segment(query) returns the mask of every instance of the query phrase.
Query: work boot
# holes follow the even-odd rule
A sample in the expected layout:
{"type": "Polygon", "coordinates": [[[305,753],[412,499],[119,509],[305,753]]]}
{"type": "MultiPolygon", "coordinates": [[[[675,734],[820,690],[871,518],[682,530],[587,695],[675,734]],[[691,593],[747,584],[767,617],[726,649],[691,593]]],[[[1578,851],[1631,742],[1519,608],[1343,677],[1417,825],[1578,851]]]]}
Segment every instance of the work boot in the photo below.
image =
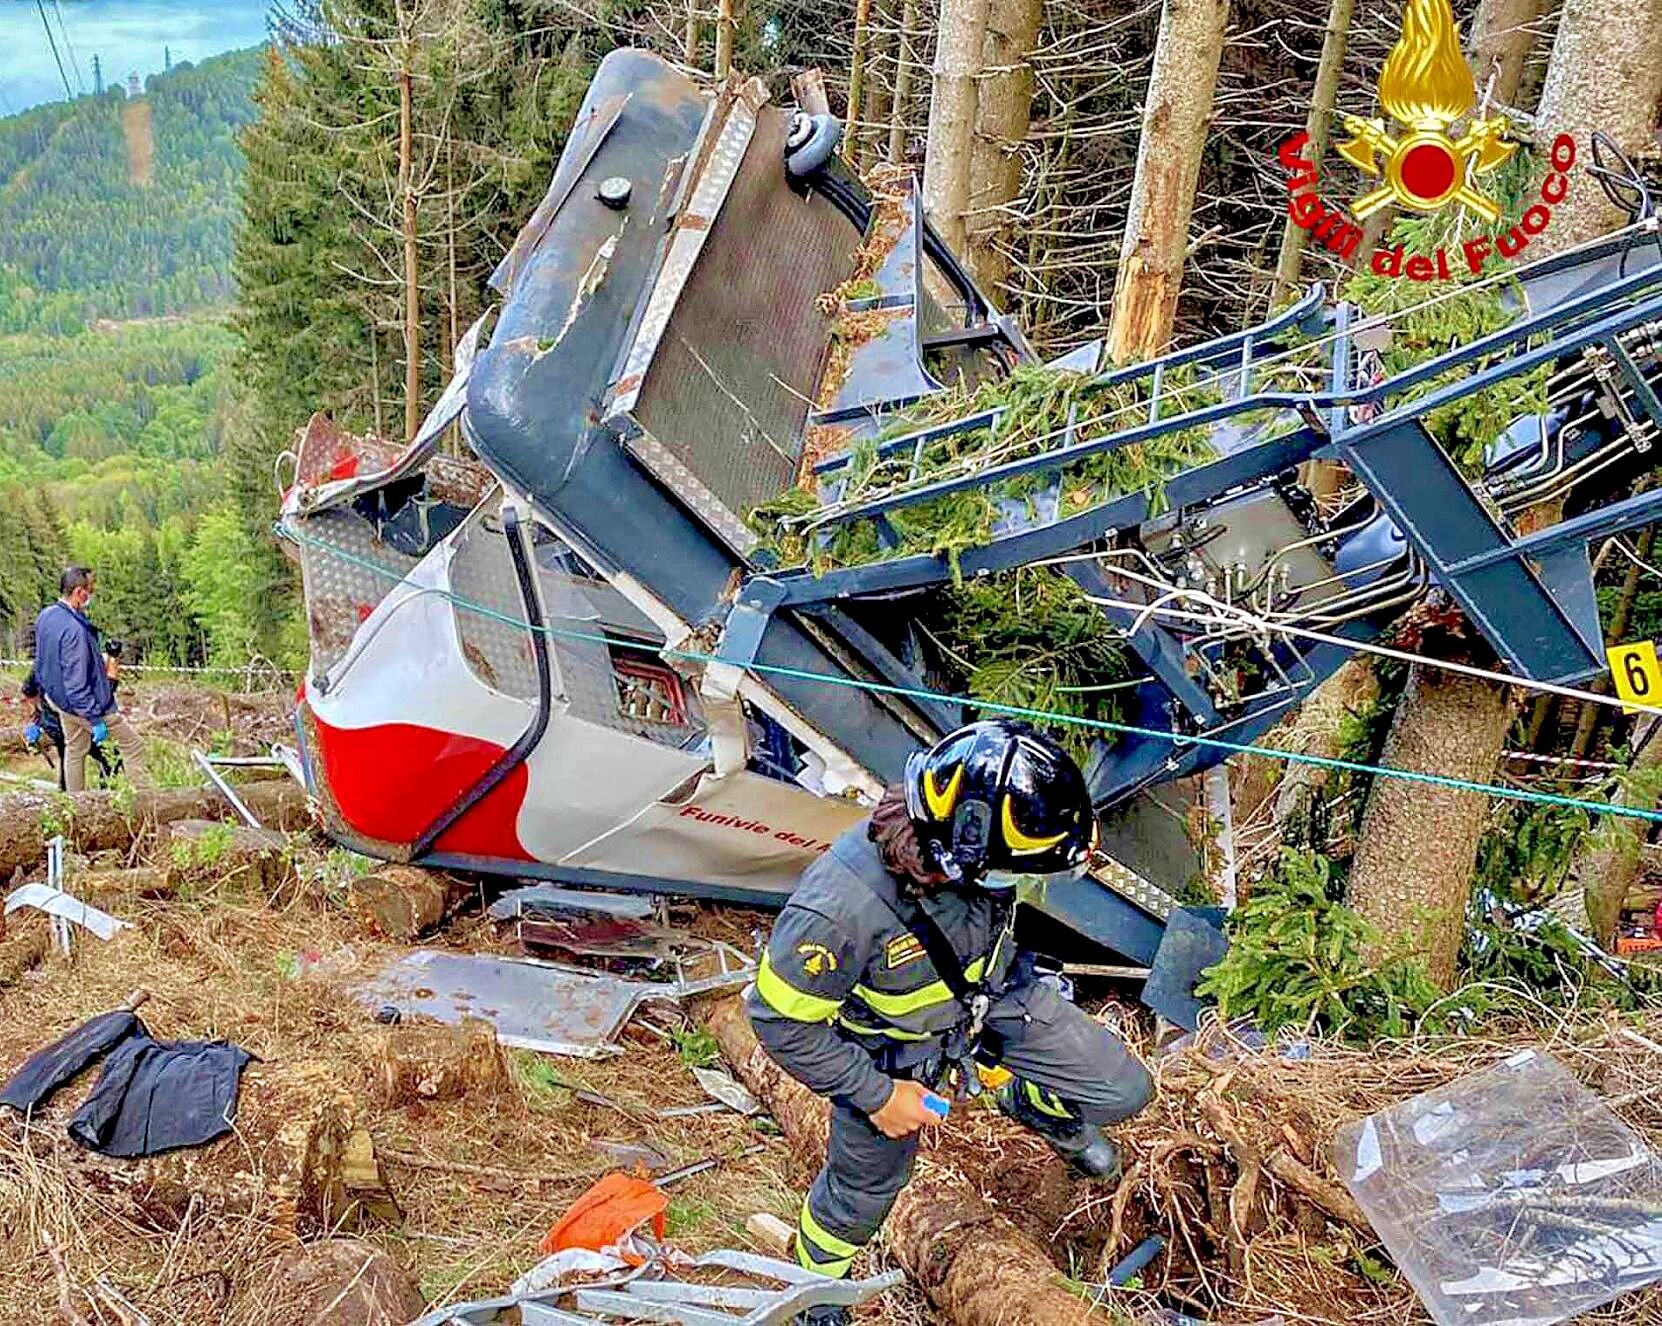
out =
{"type": "Polygon", "coordinates": [[[826,1305],[810,1308],[799,1314],[793,1319],[793,1326],[852,1326],[853,1318],[851,1310],[847,1307],[826,1305]]]}
{"type": "Polygon", "coordinates": [[[1116,1178],[1122,1169],[1118,1150],[1097,1125],[1083,1121],[1052,1094],[1035,1088],[1044,1097],[1049,1108],[1043,1108],[1029,1096],[1028,1085],[1018,1078],[1013,1078],[997,1090],[996,1098],[1000,1111],[1042,1136],[1057,1154],[1067,1162],[1071,1172],[1080,1178],[1106,1180],[1116,1178]]]}

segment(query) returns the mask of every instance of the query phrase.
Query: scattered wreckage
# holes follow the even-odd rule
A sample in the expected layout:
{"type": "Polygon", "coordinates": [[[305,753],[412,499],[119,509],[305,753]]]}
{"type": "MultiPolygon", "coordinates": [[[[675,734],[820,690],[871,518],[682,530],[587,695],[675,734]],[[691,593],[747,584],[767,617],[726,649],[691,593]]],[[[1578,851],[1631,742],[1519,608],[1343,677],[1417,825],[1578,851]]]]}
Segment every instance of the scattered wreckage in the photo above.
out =
{"type": "Polygon", "coordinates": [[[1383,367],[1393,320],[1326,305],[1318,286],[1264,324],[1130,367],[1103,367],[1095,344],[1049,366],[1139,402],[1115,424],[1065,429],[1019,456],[923,474],[907,457],[996,420],[973,414],[912,428],[909,411],[1038,362],[1014,321],[996,310],[922,217],[915,181],[902,177],[877,198],[836,156],[837,122],[771,103],[760,80],[708,91],[650,54],[620,49],[601,62],[544,199],[491,281],[504,301],[487,345],[483,318],[458,347],[456,377],[407,447],[347,434],[319,415],[300,439],[278,529],[302,567],[311,636],[311,663],[299,696],[304,766],[333,838],[371,856],[567,883],[775,904],[918,746],[958,726],[967,706],[938,690],[919,623],[934,595],[960,581],[1044,564],[1061,569],[1122,637],[1141,674],[1125,689],[1122,729],[1095,740],[1089,775],[1114,864],[1035,903],[1134,964],[1154,960],[1176,889],[1201,863],[1166,805],[1193,795],[1173,790],[1263,733],[1430,585],[1446,590],[1518,676],[1568,684],[1605,667],[1587,543],[1657,519],[1662,489],[1625,496],[1657,460],[1662,251],[1646,194],[1628,192],[1633,225],[1609,239],[1518,269],[1508,325],[1391,374],[1383,367]],[[1545,404],[1497,437],[1476,482],[1464,478],[1426,431],[1427,414],[1535,372],[1546,376],[1545,404]],[[745,516],[795,483],[804,487],[807,544],[859,529],[876,553],[821,574],[774,565],[745,516]],[[1069,486],[1072,468],[1186,430],[1204,438],[1203,457],[1152,488],[1100,493],[1069,486]],[[919,508],[965,493],[991,495],[998,515],[982,539],[949,555],[903,551],[894,531],[919,508]],[[1324,510],[1297,477],[1310,460],[1338,462],[1348,474],[1341,509],[1324,510]],[[1550,499],[1568,502],[1561,522],[1521,535],[1511,517],[1550,499]],[[878,320],[879,332],[851,339],[824,297],[839,288],[846,313],[878,320]],[[874,490],[851,487],[850,471],[877,463],[898,475],[874,490]],[[470,455],[440,450],[456,426],[470,455]]]}

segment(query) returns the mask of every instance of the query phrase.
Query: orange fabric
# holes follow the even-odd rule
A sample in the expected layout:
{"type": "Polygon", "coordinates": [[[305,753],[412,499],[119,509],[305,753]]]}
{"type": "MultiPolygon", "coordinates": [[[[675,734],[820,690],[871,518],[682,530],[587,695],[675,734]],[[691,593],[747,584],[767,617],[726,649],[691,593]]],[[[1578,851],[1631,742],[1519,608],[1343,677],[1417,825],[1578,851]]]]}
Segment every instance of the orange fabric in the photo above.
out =
{"type": "MultiPolygon", "coordinates": [[[[552,1254],[572,1247],[599,1251],[614,1248],[649,1220],[658,1239],[665,1237],[668,1199],[661,1190],[643,1179],[619,1171],[605,1176],[583,1193],[549,1230],[542,1241],[541,1251],[552,1254]]],[[[632,1263],[639,1261],[620,1249],[619,1254],[632,1263]]]]}

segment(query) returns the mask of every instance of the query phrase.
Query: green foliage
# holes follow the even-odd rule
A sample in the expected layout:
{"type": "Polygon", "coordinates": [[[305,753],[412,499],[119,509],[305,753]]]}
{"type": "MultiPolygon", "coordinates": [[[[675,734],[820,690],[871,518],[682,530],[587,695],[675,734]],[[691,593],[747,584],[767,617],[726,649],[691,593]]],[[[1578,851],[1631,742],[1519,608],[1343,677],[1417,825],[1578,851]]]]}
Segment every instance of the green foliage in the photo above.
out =
{"type": "Polygon", "coordinates": [[[229,825],[215,824],[203,830],[200,835],[190,838],[174,838],[169,844],[168,853],[172,864],[182,870],[205,870],[217,865],[231,848],[234,838],[233,830],[229,825]]]}
{"type": "Polygon", "coordinates": [[[201,518],[195,536],[181,558],[180,570],[184,586],[184,599],[206,634],[209,660],[234,666],[249,657],[259,632],[257,615],[262,573],[256,558],[254,541],[238,511],[227,504],[214,507],[201,518]]]}
{"type": "MultiPolygon", "coordinates": [[[[1508,325],[1522,308],[1521,292],[1506,282],[1420,308],[1428,293],[1423,283],[1361,271],[1347,283],[1343,295],[1370,315],[1414,310],[1392,320],[1390,344],[1382,356],[1387,374],[1399,373],[1426,358],[1508,325]]],[[[1430,412],[1424,420],[1430,432],[1470,476],[1482,471],[1484,448],[1520,415],[1545,411],[1547,366],[1505,382],[1430,412]]],[[[1460,250],[1463,210],[1454,208],[1429,216],[1404,215],[1395,222],[1383,247],[1402,245],[1408,255],[1433,256],[1440,247],[1449,250],[1450,269],[1456,283],[1485,279],[1504,267],[1504,260],[1492,254],[1480,276],[1472,276],[1460,250]]],[[[1524,196],[1535,176],[1533,155],[1524,150],[1484,184],[1500,202],[1504,216],[1491,233],[1499,233],[1515,222],[1529,200],[1524,196]]],[[[1426,383],[1395,401],[1397,405],[1425,395],[1475,370],[1463,367],[1426,383]]]]}
{"type": "MultiPolygon", "coordinates": [[[[1505,897],[1528,901],[1549,896],[1564,882],[1576,851],[1591,825],[1589,814],[1580,808],[1497,800],[1480,844],[1473,879],[1474,887],[1486,887],[1505,897]]],[[[1602,800],[1604,793],[1594,789],[1580,795],[1602,800]]]]}
{"type": "Polygon", "coordinates": [[[0,486],[0,627],[18,636],[32,622],[40,606],[57,598],[59,578],[67,551],[56,511],[47,495],[34,487],[0,486]]]}
{"type": "Polygon", "coordinates": [[[700,1028],[685,1028],[672,1031],[675,1046],[682,1063],[689,1067],[709,1067],[715,1065],[720,1059],[719,1045],[710,1033],[700,1028]]]}
{"type": "Polygon", "coordinates": [[[67,794],[57,793],[52,795],[48,802],[39,812],[38,823],[43,837],[49,840],[60,835],[67,835],[72,827],[74,810],[74,802],[67,794]]]}
{"type": "Polygon", "coordinates": [[[252,116],[250,92],[260,66],[259,52],[244,50],[150,78],[146,97],[131,103],[119,88],[69,103],[54,103],[0,121],[0,332],[76,333],[97,318],[126,319],[170,315],[222,303],[232,294],[230,265],[238,186],[244,166],[234,135],[252,116]],[[154,150],[148,179],[136,173],[128,155],[132,145],[154,150]]]}
{"type": "Polygon", "coordinates": [[[1333,863],[1323,856],[1288,849],[1229,921],[1230,947],[1224,959],[1205,973],[1196,994],[1216,999],[1224,1018],[1247,1017],[1268,1035],[1286,1027],[1364,1042],[1377,1036],[1400,1037],[1413,1033],[1438,996],[1421,967],[1396,958],[1373,964],[1365,954],[1376,938],[1364,919],[1332,898],[1333,863]]]}
{"type": "MultiPolygon", "coordinates": [[[[960,581],[935,601],[917,626],[935,649],[934,667],[940,683],[977,699],[1111,723],[1120,717],[1117,688],[1128,676],[1121,635],[1069,577],[1052,568],[1026,568],[996,576],[960,581]]],[[[899,544],[884,548],[871,521],[854,522],[825,539],[805,530],[803,520],[820,505],[813,495],[795,488],[752,510],[749,519],[777,560],[824,570],[922,552],[946,555],[955,565],[962,551],[986,543],[1004,511],[1054,501],[1064,517],[1128,492],[1143,491],[1158,510],[1166,478],[1212,455],[1204,428],[1189,430],[1089,458],[1056,475],[1027,476],[986,489],[958,492],[887,516],[899,544]]],[[[1134,385],[1103,386],[1088,375],[1023,366],[1005,379],[939,393],[891,428],[885,438],[990,409],[1002,411],[995,425],[934,440],[924,450],[916,473],[924,480],[957,474],[995,454],[1000,461],[1016,460],[1056,446],[1067,427],[1097,431],[1145,406],[1134,385]]],[[[882,458],[879,438],[855,444],[842,495],[849,502],[911,481],[912,451],[882,458]]],[[[1169,413],[1198,407],[1216,396],[1173,375],[1161,404],[1169,413]]],[[[1083,758],[1105,732],[1070,724],[1057,733],[1083,758]]]]}
{"type": "MultiPolygon", "coordinates": [[[[248,161],[233,263],[239,299],[233,325],[240,341],[239,379],[247,388],[247,408],[226,440],[223,478],[251,537],[258,584],[254,625],[265,652],[286,661],[303,651],[290,572],[267,533],[277,502],[271,479],[275,460],[313,413],[323,409],[350,431],[403,434],[405,358],[403,288],[386,274],[402,272],[402,208],[389,189],[398,161],[399,59],[394,6],[384,0],[296,0],[286,8],[288,41],[263,53],[253,98],[255,114],[238,139],[248,161]]],[[[416,178],[430,182],[417,214],[423,335],[419,379],[423,406],[432,404],[449,375],[449,327],[469,325],[488,304],[488,277],[540,200],[599,57],[612,46],[626,6],[611,0],[579,9],[548,5],[544,0],[473,0],[444,8],[439,22],[420,22],[411,54],[416,178]]]]}
{"type": "Polygon", "coordinates": [[[684,1236],[710,1224],[719,1214],[719,1208],[712,1200],[682,1195],[671,1199],[666,1212],[666,1234],[672,1238],[684,1236]]]}
{"type": "MultiPolygon", "coordinates": [[[[944,673],[976,699],[1106,722],[1120,717],[1114,686],[1128,676],[1121,637],[1103,613],[1087,602],[1075,582],[1051,568],[1024,568],[1004,576],[969,581],[945,594],[939,626],[944,673]]],[[[1071,725],[1057,734],[1082,756],[1095,738],[1111,739],[1109,732],[1071,725]]]]}
{"type": "Polygon", "coordinates": [[[522,1049],[512,1049],[508,1052],[510,1073],[526,1105],[532,1112],[548,1114],[558,1113],[568,1108],[572,1101],[571,1088],[548,1058],[536,1052],[522,1049]]]}
{"type": "MultiPolygon", "coordinates": [[[[839,477],[845,503],[872,497],[913,482],[913,454],[910,447],[886,458],[878,453],[883,440],[994,408],[1002,411],[995,425],[932,439],[918,460],[915,478],[924,481],[967,473],[995,457],[1003,464],[1055,448],[1070,425],[1087,435],[1126,421],[1147,407],[1140,384],[1104,385],[1092,375],[1024,365],[1003,379],[935,394],[878,438],[859,441],[851,450],[851,464],[839,477]]],[[[818,505],[792,493],[752,511],[749,520],[781,562],[827,570],[923,552],[946,555],[955,565],[962,551],[986,542],[1006,504],[1023,503],[1031,512],[1056,484],[1055,475],[1029,475],[988,488],[955,493],[887,514],[898,545],[885,548],[869,520],[840,527],[826,540],[804,536],[798,517],[818,505]]],[[[1150,495],[1153,511],[1161,509],[1164,480],[1212,455],[1206,428],[1191,428],[1137,445],[1095,455],[1064,470],[1060,479],[1058,515],[1074,514],[1115,496],[1140,490],[1150,495]]],[[[1212,388],[1196,386],[1175,372],[1165,383],[1160,406],[1168,414],[1194,409],[1217,399],[1212,388]]]]}

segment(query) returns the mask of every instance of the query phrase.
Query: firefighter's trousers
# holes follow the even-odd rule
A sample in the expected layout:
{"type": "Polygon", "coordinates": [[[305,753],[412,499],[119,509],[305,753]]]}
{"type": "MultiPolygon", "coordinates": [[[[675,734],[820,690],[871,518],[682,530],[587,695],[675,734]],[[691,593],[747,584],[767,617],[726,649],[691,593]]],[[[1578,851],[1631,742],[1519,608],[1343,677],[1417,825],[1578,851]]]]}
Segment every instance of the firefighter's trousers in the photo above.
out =
{"type": "MultiPolygon", "coordinates": [[[[1047,1112],[1066,1110],[1070,1117],[1092,1124],[1110,1124],[1140,1111],[1153,1094],[1150,1076],[1114,1034],[1064,999],[1049,982],[1039,981],[1009,990],[989,1010],[981,1042],[981,1057],[997,1063],[1038,1093],[1047,1112]]],[[[827,1158],[802,1207],[798,1235],[798,1256],[803,1265],[831,1276],[844,1276],[857,1252],[876,1234],[911,1175],[919,1138],[915,1135],[897,1140],[886,1137],[861,1112],[834,1102],[827,1158]]]]}

